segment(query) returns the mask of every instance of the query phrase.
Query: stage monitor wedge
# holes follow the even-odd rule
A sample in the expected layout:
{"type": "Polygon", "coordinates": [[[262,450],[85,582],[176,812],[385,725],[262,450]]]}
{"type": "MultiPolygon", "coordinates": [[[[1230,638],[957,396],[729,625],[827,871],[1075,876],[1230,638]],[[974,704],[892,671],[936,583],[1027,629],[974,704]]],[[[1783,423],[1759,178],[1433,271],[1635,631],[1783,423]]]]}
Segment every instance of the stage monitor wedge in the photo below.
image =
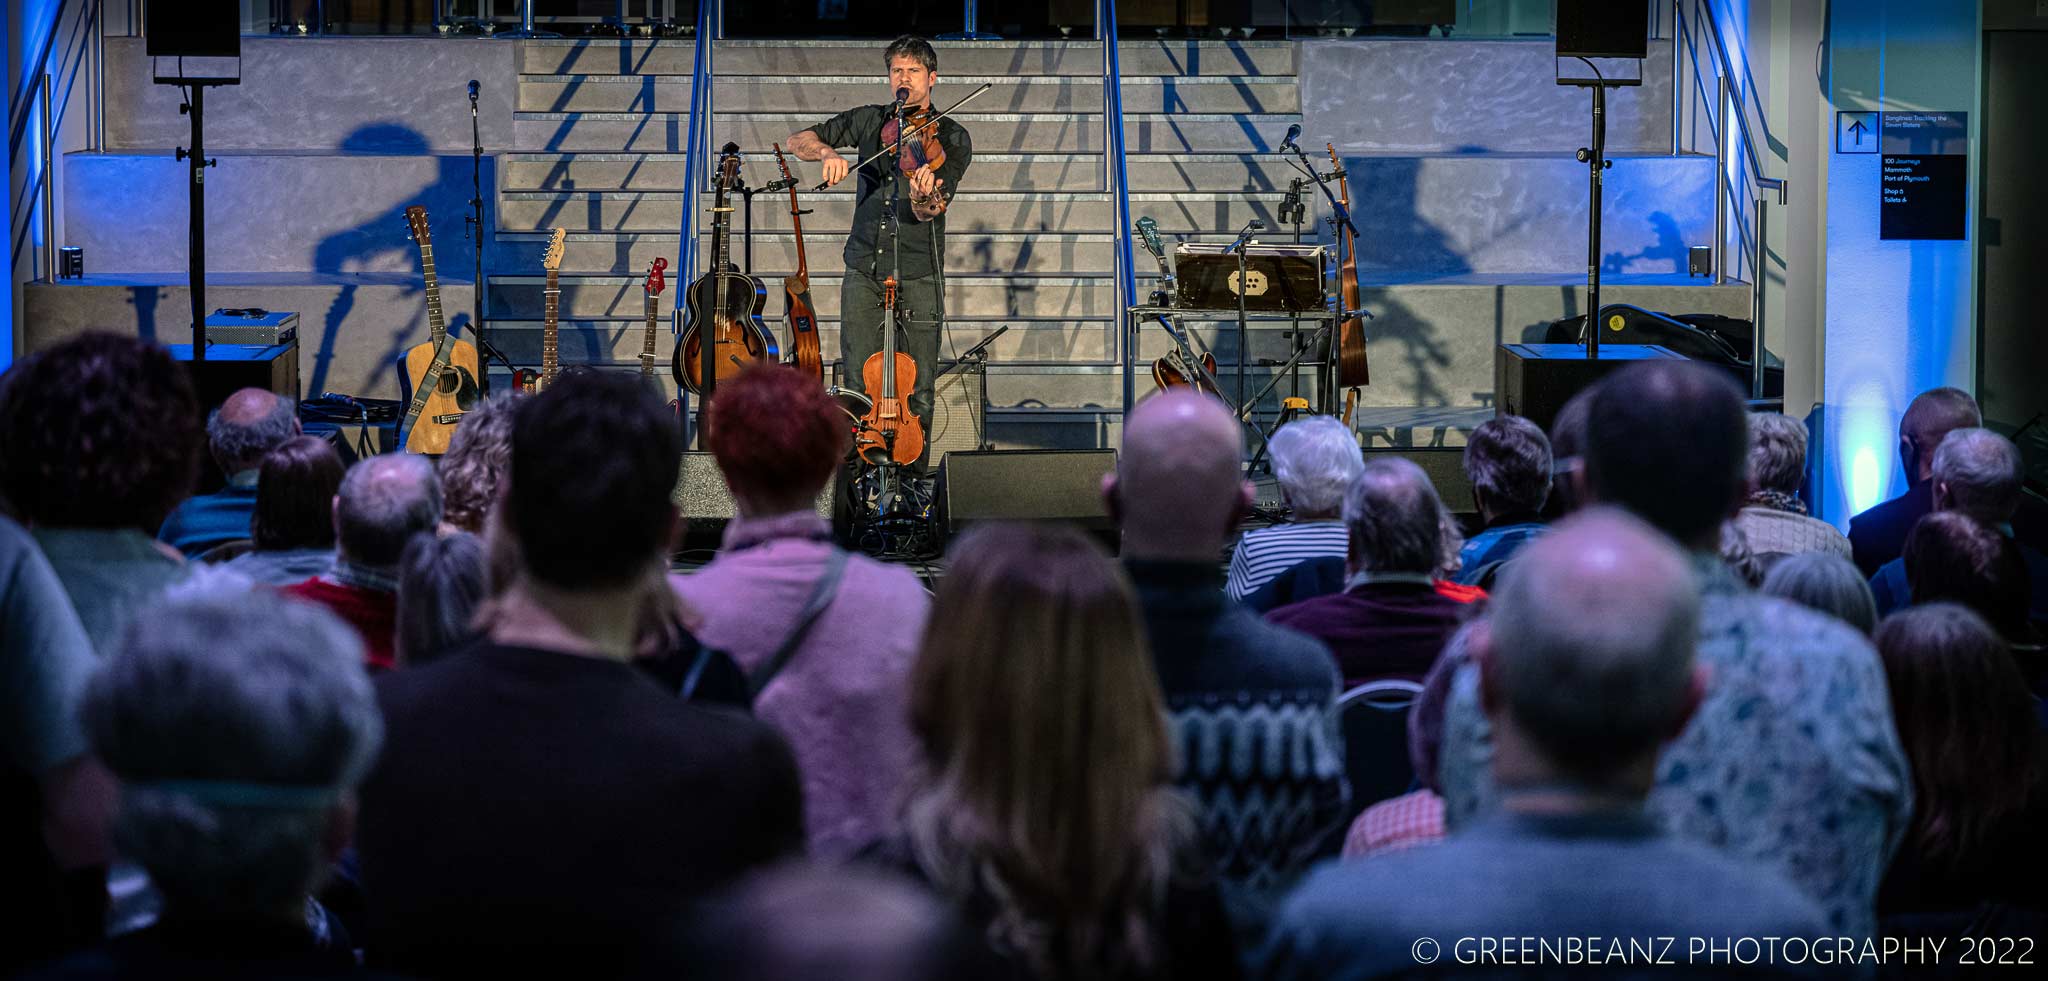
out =
{"type": "Polygon", "coordinates": [[[1115,468],[1116,451],[1108,449],[1069,449],[1065,450],[997,450],[948,453],[940,471],[939,486],[945,531],[950,534],[973,522],[988,520],[1026,521],[1063,520],[1091,530],[1104,531],[1111,527],[1101,496],[1102,476],[1115,468]]]}
{"type": "Polygon", "coordinates": [[[1558,58],[1621,58],[1644,59],[1648,52],[1648,4],[1613,0],[1556,0],[1556,42],[1555,53],[1558,58]]]}
{"type": "Polygon", "coordinates": [[[150,57],[215,57],[236,58],[240,56],[240,5],[215,1],[208,3],[175,3],[161,2],[148,4],[145,20],[145,54],[150,57]]]}

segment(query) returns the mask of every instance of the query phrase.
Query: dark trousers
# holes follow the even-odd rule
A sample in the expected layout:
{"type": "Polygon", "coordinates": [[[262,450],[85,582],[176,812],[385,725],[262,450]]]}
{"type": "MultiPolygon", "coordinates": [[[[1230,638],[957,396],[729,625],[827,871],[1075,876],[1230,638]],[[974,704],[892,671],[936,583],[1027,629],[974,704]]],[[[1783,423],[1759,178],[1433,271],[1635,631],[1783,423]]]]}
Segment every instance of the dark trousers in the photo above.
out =
{"type": "MultiPolygon", "coordinates": [[[[941,327],[944,317],[939,294],[939,277],[931,275],[903,280],[898,291],[899,316],[896,343],[899,351],[910,355],[916,364],[916,383],[912,392],[899,392],[899,397],[907,395],[910,410],[918,417],[928,436],[932,424],[933,388],[941,327]]],[[[848,268],[843,282],[840,312],[840,339],[843,385],[874,398],[880,393],[867,391],[862,371],[870,356],[883,350],[883,282],[861,268],[848,268]]]]}

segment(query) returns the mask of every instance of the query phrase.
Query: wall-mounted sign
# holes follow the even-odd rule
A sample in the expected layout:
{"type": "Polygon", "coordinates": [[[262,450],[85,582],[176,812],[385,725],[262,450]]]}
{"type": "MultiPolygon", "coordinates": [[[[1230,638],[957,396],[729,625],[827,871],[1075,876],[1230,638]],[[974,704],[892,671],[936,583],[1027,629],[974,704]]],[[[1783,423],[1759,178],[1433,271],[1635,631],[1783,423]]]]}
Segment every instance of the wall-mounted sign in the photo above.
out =
{"type": "Polygon", "coordinates": [[[1967,114],[1962,112],[1882,112],[1878,145],[1881,155],[1880,238],[1887,240],[1959,240],[1966,237],[1968,146],[1967,114]]]}

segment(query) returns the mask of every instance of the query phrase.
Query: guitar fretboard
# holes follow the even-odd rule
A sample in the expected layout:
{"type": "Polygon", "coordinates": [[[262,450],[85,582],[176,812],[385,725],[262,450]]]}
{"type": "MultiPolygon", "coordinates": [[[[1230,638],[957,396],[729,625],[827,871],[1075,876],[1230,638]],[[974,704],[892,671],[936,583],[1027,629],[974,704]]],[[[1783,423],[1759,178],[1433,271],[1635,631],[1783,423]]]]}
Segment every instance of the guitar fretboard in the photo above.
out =
{"type": "Polygon", "coordinates": [[[651,378],[655,376],[656,342],[656,321],[658,306],[658,297],[650,292],[644,295],[645,336],[643,353],[641,355],[642,366],[641,370],[643,375],[651,378]]]}
{"type": "Polygon", "coordinates": [[[446,332],[432,246],[430,241],[422,240],[420,244],[424,274],[424,291],[432,340],[438,342],[446,332]]]}
{"type": "Polygon", "coordinates": [[[542,342],[542,359],[541,380],[543,387],[553,382],[559,371],[559,302],[560,292],[557,270],[551,268],[547,270],[544,294],[544,322],[542,342]]]}

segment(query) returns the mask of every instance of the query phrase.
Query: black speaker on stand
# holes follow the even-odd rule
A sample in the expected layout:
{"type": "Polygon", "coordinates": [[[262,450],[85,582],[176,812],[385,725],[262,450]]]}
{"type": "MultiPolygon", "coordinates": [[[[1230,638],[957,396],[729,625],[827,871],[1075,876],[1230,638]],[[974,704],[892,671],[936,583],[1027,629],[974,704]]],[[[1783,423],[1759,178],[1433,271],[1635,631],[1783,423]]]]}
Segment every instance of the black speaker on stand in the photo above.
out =
{"type": "Polygon", "coordinates": [[[240,54],[239,5],[215,2],[211,3],[148,4],[145,23],[145,51],[151,58],[154,84],[177,86],[186,96],[179,113],[190,116],[191,147],[176,149],[177,160],[190,160],[188,187],[188,274],[192,316],[192,360],[203,363],[207,358],[205,280],[205,193],[204,170],[217,162],[205,157],[203,138],[204,94],[208,87],[240,85],[239,64],[236,77],[184,75],[184,58],[238,58],[240,54]],[[174,74],[164,75],[156,71],[158,59],[176,58],[174,74]]]}

